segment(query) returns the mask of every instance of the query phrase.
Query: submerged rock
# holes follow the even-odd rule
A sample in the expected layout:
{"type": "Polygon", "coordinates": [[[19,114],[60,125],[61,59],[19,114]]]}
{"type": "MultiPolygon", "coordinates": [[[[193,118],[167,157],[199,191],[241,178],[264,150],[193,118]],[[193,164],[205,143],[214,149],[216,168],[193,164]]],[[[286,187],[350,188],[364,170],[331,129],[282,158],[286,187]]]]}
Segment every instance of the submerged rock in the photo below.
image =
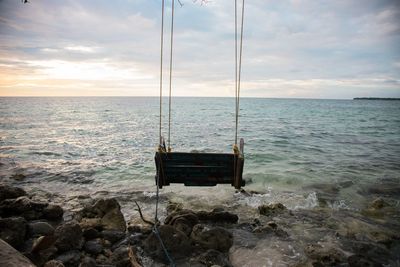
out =
{"type": "MultiPolygon", "coordinates": [[[[190,254],[191,250],[191,243],[189,238],[182,232],[169,225],[161,225],[158,229],[159,234],[163,241],[166,248],[171,255],[174,259],[185,258],[190,254]]],[[[158,238],[153,231],[144,242],[144,246],[145,250],[150,256],[159,258],[165,261],[167,260],[163,249],[158,238]]]]}
{"type": "Polygon", "coordinates": [[[22,196],[26,196],[28,194],[22,188],[16,187],[11,186],[3,184],[0,184],[0,202],[6,199],[12,199],[17,198],[22,196]]]}
{"type": "Polygon", "coordinates": [[[84,257],[84,258],[81,262],[79,266],[80,267],[96,267],[97,265],[96,261],[93,258],[89,257],[84,257]]]}
{"type": "Polygon", "coordinates": [[[379,210],[385,207],[391,206],[386,202],[386,201],[381,198],[376,198],[369,206],[370,210],[371,209],[379,210]]]}
{"type": "Polygon", "coordinates": [[[262,215],[269,216],[273,216],[286,210],[288,209],[282,204],[280,203],[273,203],[275,204],[263,205],[259,206],[258,209],[259,213],[262,215]]]}
{"type": "Polygon", "coordinates": [[[17,248],[21,247],[24,243],[24,241],[26,234],[27,223],[25,219],[21,217],[11,217],[7,218],[4,218],[0,219],[0,238],[2,239],[15,248],[17,248]]]}
{"type": "Polygon", "coordinates": [[[59,251],[65,251],[82,248],[83,239],[82,236],[83,236],[81,228],[78,223],[74,222],[70,222],[61,225],[57,227],[55,231],[55,235],[57,238],[55,245],[59,251]]]}
{"type": "Polygon", "coordinates": [[[214,249],[223,252],[227,252],[233,243],[233,236],[230,232],[225,229],[221,227],[215,227],[211,228],[202,224],[198,224],[193,227],[193,230],[191,234],[191,238],[197,243],[203,247],[209,249],[214,249]]]}

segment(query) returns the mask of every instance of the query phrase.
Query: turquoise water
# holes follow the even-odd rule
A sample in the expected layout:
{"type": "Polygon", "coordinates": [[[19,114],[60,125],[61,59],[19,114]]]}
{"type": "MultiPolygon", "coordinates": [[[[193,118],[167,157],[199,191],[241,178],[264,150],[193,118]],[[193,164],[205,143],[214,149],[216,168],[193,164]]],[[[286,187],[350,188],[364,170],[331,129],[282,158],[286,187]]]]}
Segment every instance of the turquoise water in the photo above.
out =
{"type": "MultiPolygon", "coordinates": [[[[120,97],[81,97],[77,98],[0,98],[0,179],[5,180],[17,173],[22,173],[28,177],[19,183],[67,193],[106,190],[153,190],[155,169],[153,159],[158,140],[158,98],[120,97]]],[[[307,190],[308,185],[319,183],[339,184],[346,181],[351,185],[337,198],[348,206],[357,206],[355,199],[363,197],[358,193],[363,186],[384,178],[400,182],[400,101],[271,99],[243,98],[241,102],[240,131],[239,136],[245,139],[245,159],[244,178],[249,181],[247,187],[270,196],[271,192],[290,192],[308,200],[313,190],[307,190]]],[[[234,138],[234,98],[173,98],[171,142],[174,151],[230,152],[234,138]]],[[[213,190],[230,193],[234,190],[229,186],[220,186],[213,190]]],[[[183,187],[173,185],[165,191],[184,191],[183,187]]],[[[192,188],[185,191],[205,192],[192,188]]],[[[162,130],[167,137],[167,127],[162,130]]],[[[167,115],[166,104],[163,115],[167,115]]]]}

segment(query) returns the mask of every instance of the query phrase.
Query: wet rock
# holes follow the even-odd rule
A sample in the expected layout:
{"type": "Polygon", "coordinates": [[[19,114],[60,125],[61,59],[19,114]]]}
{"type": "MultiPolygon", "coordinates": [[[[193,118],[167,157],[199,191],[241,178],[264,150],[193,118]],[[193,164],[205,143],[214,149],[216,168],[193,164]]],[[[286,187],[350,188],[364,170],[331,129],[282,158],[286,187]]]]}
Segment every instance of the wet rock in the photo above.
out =
{"type": "MultiPolygon", "coordinates": [[[[96,263],[98,263],[98,265],[105,265],[107,266],[111,264],[111,260],[109,258],[102,254],[98,254],[100,255],[97,255],[96,259],[96,263]]],[[[113,264],[112,266],[114,266],[113,264]]]]}
{"type": "Polygon", "coordinates": [[[79,224],[83,230],[84,229],[93,228],[97,230],[102,230],[101,218],[83,218],[79,223],[79,224]]]}
{"type": "Polygon", "coordinates": [[[390,206],[388,203],[381,198],[376,198],[369,206],[370,209],[380,210],[380,209],[390,206]]]}
{"type": "Polygon", "coordinates": [[[75,250],[70,250],[72,251],[68,251],[60,255],[56,258],[56,260],[62,262],[65,266],[78,267],[80,263],[80,259],[81,255],[79,251],[75,250]]]}
{"type": "Polygon", "coordinates": [[[80,267],[96,267],[97,265],[96,261],[93,258],[89,257],[85,257],[81,262],[79,266],[80,267]]]}
{"type": "Polygon", "coordinates": [[[211,212],[201,211],[200,211],[196,213],[197,217],[202,221],[207,221],[215,223],[237,223],[238,219],[239,219],[237,215],[232,213],[221,210],[215,210],[211,212]]]}
{"type": "Polygon", "coordinates": [[[117,267],[129,267],[131,266],[128,253],[128,248],[127,246],[123,246],[118,248],[113,252],[113,253],[111,257],[111,262],[117,267]]]}
{"type": "Polygon", "coordinates": [[[183,209],[183,205],[182,203],[170,202],[169,202],[166,208],[167,213],[168,215],[175,212],[181,211],[183,209]]]}
{"type": "Polygon", "coordinates": [[[60,251],[66,251],[76,249],[80,249],[82,246],[83,240],[82,236],[83,236],[81,228],[78,223],[74,222],[70,222],[61,225],[57,227],[55,231],[55,235],[57,238],[55,245],[59,250],[60,251]]]}
{"type": "Polygon", "coordinates": [[[126,236],[125,232],[116,230],[105,230],[101,232],[101,236],[106,240],[110,241],[111,244],[113,244],[118,241],[122,240],[126,236]]]}
{"type": "Polygon", "coordinates": [[[0,238],[0,266],[15,267],[35,267],[35,265],[27,258],[4,241],[0,238]]]}
{"type": "Polygon", "coordinates": [[[17,181],[21,181],[25,180],[26,176],[24,174],[20,173],[16,174],[13,174],[10,178],[17,181]]]}
{"type": "Polygon", "coordinates": [[[63,263],[61,261],[55,260],[51,260],[47,262],[44,265],[44,267],[65,267],[63,263]]]}
{"type": "Polygon", "coordinates": [[[97,255],[101,253],[103,251],[103,247],[100,240],[90,240],[92,241],[87,241],[84,245],[84,250],[88,253],[93,255],[97,255]]]}
{"type": "MultiPolygon", "coordinates": [[[[163,241],[165,246],[174,259],[183,258],[190,254],[191,250],[191,243],[189,238],[182,232],[169,225],[161,225],[158,229],[160,235],[163,241]]],[[[159,258],[165,261],[167,260],[165,257],[164,251],[161,246],[159,240],[156,235],[152,232],[144,242],[144,246],[145,250],[150,256],[159,258]]]]}
{"type": "Polygon", "coordinates": [[[313,266],[337,266],[347,261],[345,256],[344,253],[338,250],[332,246],[328,244],[310,244],[305,248],[305,252],[308,257],[312,259],[312,262],[313,266]]]}
{"type": "Polygon", "coordinates": [[[233,237],[234,245],[238,247],[253,248],[257,245],[258,241],[258,238],[252,233],[248,231],[240,229],[235,229],[232,231],[233,237]]]}
{"type": "Polygon", "coordinates": [[[104,229],[114,230],[125,231],[126,229],[126,223],[123,215],[119,208],[117,209],[111,210],[102,217],[101,222],[104,229]]]}
{"type": "Polygon", "coordinates": [[[4,218],[0,219],[0,238],[2,239],[8,243],[15,248],[17,248],[21,247],[24,243],[24,241],[26,233],[27,223],[25,219],[21,217],[10,217],[8,218],[4,218]]]}
{"type": "Polygon", "coordinates": [[[165,220],[165,224],[170,225],[186,234],[188,236],[190,236],[190,234],[194,225],[198,224],[198,219],[196,215],[192,211],[188,210],[180,210],[182,211],[175,212],[169,215],[165,220]]]}
{"type": "Polygon", "coordinates": [[[213,266],[230,267],[232,266],[224,254],[216,250],[211,249],[209,250],[208,250],[204,253],[200,255],[196,258],[197,261],[207,266],[213,266]]]}
{"type": "MultiPolygon", "coordinates": [[[[100,224],[103,229],[125,231],[126,229],[126,223],[123,215],[120,209],[120,206],[118,202],[114,197],[109,199],[101,199],[97,200],[95,204],[91,206],[85,208],[82,212],[82,218],[95,218],[100,219],[100,224]]],[[[89,227],[93,227],[97,228],[97,226],[92,224],[93,225],[86,225],[89,227]]]]}
{"type": "Polygon", "coordinates": [[[83,235],[86,240],[89,240],[94,239],[100,236],[100,233],[94,228],[88,228],[83,230],[83,235]]]}
{"type": "Polygon", "coordinates": [[[365,258],[365,256],[356,254],[351,256],[347,259],[347,261],[350,267],[371,267],[380,266],[382,265],[373,262],[365,258]]]}
{"type": "Polygon", "coordinates": [[[0,202],[6,199],[12,199],[17,198],[22,196],[26,196],[28,194],[22,188],[16,187],[11,186],[3,184],[0,184],[0,202]]]}
{"type": "Polygon", "coordinates": [[[191,237],[195,242],[199,244],[203,247],[209,249],[214,249],[223,252],[227,252],[233,243],[233,236],[230,232],[223,228],[219,227],[210,228],[207,226],[202,224],[198,224],[193,227],[191,237]]]}
{"type": "Polygon", "coordinates": [[[262,215],[269,216],[273,216],[280,213],[288,209],[282,204],[280,203],[273,203],[275,204],[263,205],[259,206],[258,209],[259,213],[262,215]]]}
{"type": "Polygon", "coordinates": [[[28,220],[33,220],[40,219],[43,215],[43,210],[47,205],[47,203],[36,202],[32,200],[25,196],[22,196],[15,199],[7,199],[3,201],[0,205],[0,215],[5,217],[14,216],[21,216],[28,220]]]}
{"type": "Polygon", "coordinates": [[[54,228],[49,223],[40,221],[38,222],[30,222],[28,225],[29,234],[35,236],[39,236],[44,235],[44,236],[48,235],[52,235],[54,232],[54,228]]]}
{"type": "Polygon", "coordinates": [[[145,223],[140,219],[142,218],[134,218],[128,222],[128,231],[131,232],[137,233],[148,234],[152,231],[153,226],[149,224],[145,223]]]}
{"type": "Polygon", "coordinates": [[[119,241],[112,245],[111,249],[114,250],[118,248],[118,247],[132,245],[141,245],[141,241],[143,240],[144,236],[143,234],[139,233],[134,233],[119,241]]]}
{"type": "Polygon", "coordinates": [[[49,235],[47,236],[42,236],[36,239],[33,244],[32,247],[32,253],[35,253],[40,251],[45,250],[49,248],[55,244],[56,238],[54,235],[49,235]]]}
{"type": "Polygon", "coordinates": [[[49,204],[48,206],[44,208],[43,213],[43,218],[51,221],[58,220],[62,219],[63,215],[64,212],[62,208],[58,205],[49,204]]]}

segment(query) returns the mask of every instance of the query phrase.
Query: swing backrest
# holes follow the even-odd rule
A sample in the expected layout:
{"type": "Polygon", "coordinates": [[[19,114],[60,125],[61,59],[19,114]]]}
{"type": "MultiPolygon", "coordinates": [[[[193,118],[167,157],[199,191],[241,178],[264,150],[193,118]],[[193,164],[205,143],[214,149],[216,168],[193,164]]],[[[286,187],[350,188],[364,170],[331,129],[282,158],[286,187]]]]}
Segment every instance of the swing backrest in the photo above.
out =
{"type": "Polygon", "coordinates": [[[195,153],[173,152],[156,152],[155,158],[157,171],[157,175],[159,176],[159,186],[160,188],[171,183],[180,183],[186,186],[214,186],[218,184],[230,184],[238,188],[245,185],[242,179],[242,175],[244,160],[242,156],[238,154],[210,153],[195,153]]]}

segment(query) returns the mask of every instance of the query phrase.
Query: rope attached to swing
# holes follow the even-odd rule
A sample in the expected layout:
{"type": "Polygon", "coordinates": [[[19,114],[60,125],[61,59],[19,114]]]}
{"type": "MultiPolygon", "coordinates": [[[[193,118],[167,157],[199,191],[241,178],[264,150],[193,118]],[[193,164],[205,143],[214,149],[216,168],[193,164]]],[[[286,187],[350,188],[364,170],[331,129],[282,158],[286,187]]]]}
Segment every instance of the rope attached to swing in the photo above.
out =
{"type": "Polygon", "coordinates": [[[234,149],[237,149],[238,129],[239,116],[240,106],[240,100],[241,78],[241,69],[242,61],[243,41],[243,36],[244,16],[244,12],[245,0],[242,0],[241,18],[240,39],[239,52],[238,49],[238,41],[237,30],[238,26],[237,19],[237,0],[235,0],[235,96],[236,100],[235,119],[235,142],[234,149]],[[238,59],[239,57],[239,61],[238,63],[238,59]]]}

